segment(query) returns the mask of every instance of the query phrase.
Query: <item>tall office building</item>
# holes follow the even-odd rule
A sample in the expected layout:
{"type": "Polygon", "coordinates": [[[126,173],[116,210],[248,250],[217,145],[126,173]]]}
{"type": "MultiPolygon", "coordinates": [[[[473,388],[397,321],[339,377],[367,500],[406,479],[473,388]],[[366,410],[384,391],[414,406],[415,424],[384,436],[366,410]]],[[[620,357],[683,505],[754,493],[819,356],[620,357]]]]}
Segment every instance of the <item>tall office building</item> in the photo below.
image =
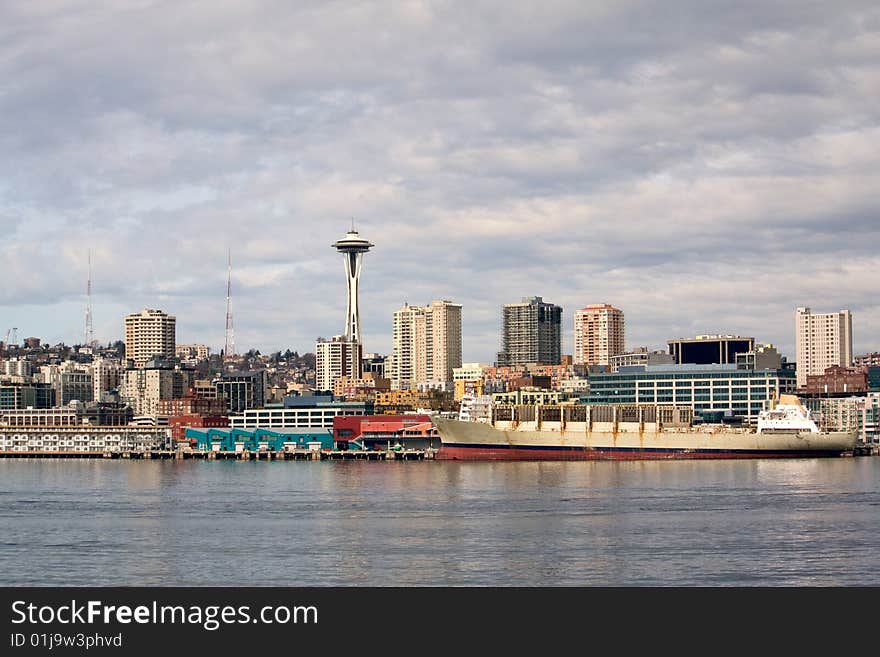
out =
{"type": "Polygon", "coordinates": [[[447,300],[435,300],[430,305],[422,307],[406,305],[394,313],[393,328],[393,349],[390,359],[389,376],[393,390],[408,390],[424,384],[444,389],[452,386],[454,368],[460,367],[462,350],[461,331],[461,305],[447,300]]]}
{"type": "Polygon", "coordinates": [[[624,315],[622,311],[612,306],[605,304],[599,305],[588,305],[575,313],[574,324],[574,363],[589,365],[610,365],[612,357],[622,354],[625,350],[624,323],[624,315]]]}
{"type": "Polygon", "coordinates": [[[83,403],[93,401],[93,378],[91,372],[75,371],[65,371],[60,376],[60,380],[56,398],[59,406],[65,406],[75,400],[83,402],[83,403]]]}
{"type": "Polygon", "coordinates": [[[125,338],[126,358],[133,361],[135,368],[141,368],[155,356],[175,357],[176,327],[176,318],[160,310],[150,309],[145,309],[139,313],[131,314],[125,317],[125,338]]]}
{"type": "Polygon", "coordinates": [[[562,307],[543,301],[542,297],[525,297],[520,303],[508,304],[503,307],[502,348],[498,355],[498,366],[520,366],[529,363],[537,363],[556,365],[561,363],[561,325],[562,307]]]}
{"type": "Polygon", "coordinates": [[[813,313],[809,307],[799,307],[796,312],[796,347],[797,387],[804,387],[807,382],[807,376],[824,374],[826,368],[833,366],[850,367],[852,363],[852,314],[848,309],[833,313],[813,313]]]}
{"type": "Polygon", "coordinates": [[[225,398],[228,412],[236,413],[255,408],[263,408],[265,404],[266,393],[268,386],[268,372],[264,369],[242,372],[223,372],[219,378],[213,382],[216,387],[218,398],[225,398]]]}

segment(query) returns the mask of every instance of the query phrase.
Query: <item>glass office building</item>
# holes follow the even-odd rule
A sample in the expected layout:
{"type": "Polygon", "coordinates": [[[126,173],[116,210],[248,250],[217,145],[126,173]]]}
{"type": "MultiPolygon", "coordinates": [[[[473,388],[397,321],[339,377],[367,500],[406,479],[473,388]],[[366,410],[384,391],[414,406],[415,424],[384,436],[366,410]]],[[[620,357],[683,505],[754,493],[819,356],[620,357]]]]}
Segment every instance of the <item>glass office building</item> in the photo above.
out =
{"type": "Polygon", "coordinates": [[[880,392],[880,366],[867,366],[867,383],[869,391],[876,392],[880,392]]]}
{"type": "Polygon", "coordinates": [[[727,364],[736,363],[736,354],[751,352],[755,350],[755,339],[751,337],[708,335],[703,335],[688,339],[684,338],[668,341],[668,351],[676,364],[727,364]]]}
{"type": "Polygon", "coordinates": [[[721,365],[664,365],[623,367],[616,373],[589,374],[590,392],[581,402],[591,404],[671,404],[692,406],[695,417],[715,421],[723,417],[741,418],[744,423],[753,424],[773,395],[778,401],[780,394],[794,394],[796,390],[796,373],[790,370],[739,370],[735,364],[721,365]]]}

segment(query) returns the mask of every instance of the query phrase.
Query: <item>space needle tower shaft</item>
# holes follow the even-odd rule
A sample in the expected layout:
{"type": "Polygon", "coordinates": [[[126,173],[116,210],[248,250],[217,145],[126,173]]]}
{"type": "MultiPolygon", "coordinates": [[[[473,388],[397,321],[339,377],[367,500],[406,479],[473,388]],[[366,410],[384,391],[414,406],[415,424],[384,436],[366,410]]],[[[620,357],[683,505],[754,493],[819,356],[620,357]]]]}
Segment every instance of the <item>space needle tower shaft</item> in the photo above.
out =
{"type": "Polygon", "coordinates": [[[344,256],[345,268],[347,280],[348,294],[346,316],[346,326],[344,334],[346,341],[361,344],[361,330],[359,316],[358,283],[362,267],[363,255],[369,251],[374,245],[361,237],[352,224],[352,229],[347,233],[346,237],[335,242],[332,246],[344,256]]]}

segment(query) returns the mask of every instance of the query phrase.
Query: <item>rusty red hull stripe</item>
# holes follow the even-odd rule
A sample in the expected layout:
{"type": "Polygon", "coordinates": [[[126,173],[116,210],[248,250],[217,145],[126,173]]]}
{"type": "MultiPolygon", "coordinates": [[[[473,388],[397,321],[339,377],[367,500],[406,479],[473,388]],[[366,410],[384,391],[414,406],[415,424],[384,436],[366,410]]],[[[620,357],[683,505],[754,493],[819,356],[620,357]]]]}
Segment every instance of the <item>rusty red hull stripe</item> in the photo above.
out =
{"type": "Polygon", "coordinates": [[[435,458],[441,460],[527,460],[588,461],[613,460],[677,460],[767,458],[812,458],[841,456],[839,451],[747,450],[693,450],[637,449],[607,448],[601,449],[567,448],[566,449],[533,447],[526,448],[482,446],[462,446],[443,444],[435,458]]]}

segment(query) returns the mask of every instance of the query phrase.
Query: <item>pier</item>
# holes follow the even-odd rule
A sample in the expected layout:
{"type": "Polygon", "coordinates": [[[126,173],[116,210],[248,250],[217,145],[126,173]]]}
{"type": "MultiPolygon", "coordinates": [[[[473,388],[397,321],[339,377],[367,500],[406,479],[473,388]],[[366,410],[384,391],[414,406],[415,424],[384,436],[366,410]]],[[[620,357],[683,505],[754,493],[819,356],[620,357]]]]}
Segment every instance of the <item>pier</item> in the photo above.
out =
{"type": "Polygon", "coordinates": [[[411,449],[403,450],[321,450],[295,449],[293,450],[269,451],[203,451],[179,452],[177,458],[188,459],[227,460],[239,460],[246,461],[250,460],[267,461],[287,460],[304,461],[390,461],[394,460],[407,461],[414,461],[433,460],[437,450],[415,450],[411,449]]]}
{"type": "Polygon", "coordinates": [[[140,460],[222,460],[245,461],[414,461],[434,460],[437,449],[417,450],[413,449],[399,450],[322,450],[296,449],[273,451],[266,450],[252,451],[246,450],[234,451],[168,450],[153,450],[107,451],[72,451],[10,450],[0,451],[0,458],[111,459],[140,460]]]}

